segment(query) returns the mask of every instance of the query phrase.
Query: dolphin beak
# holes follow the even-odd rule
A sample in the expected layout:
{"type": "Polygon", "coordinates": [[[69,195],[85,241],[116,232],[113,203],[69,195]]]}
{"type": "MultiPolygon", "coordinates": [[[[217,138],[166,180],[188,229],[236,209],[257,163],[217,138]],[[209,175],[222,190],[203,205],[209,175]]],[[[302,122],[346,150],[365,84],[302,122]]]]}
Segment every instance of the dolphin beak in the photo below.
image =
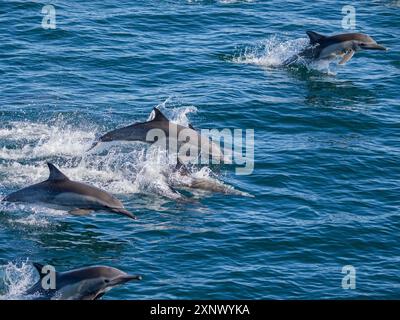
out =
{"type": "Polygon", "coordinates": [[[127,210],[126,210],[122,208],[114,208],[116,209],[112,209],[112,211],[121,215],[123,215],[135,220],[137,219],[137,217],[127,210]]]}
{"type": "Polygon", "coordinates": [[[384,51],[388,50],[387,48],[376,43],[370,43],[372,44],[367,44],[363,47],[364,49],[375,50],[380,50],[384,51]]]}
{"type": "Polygon", "coordinates": [[[109,284],[109,286],[114,286],[126,283],[127,282],[134,280],[142,280],[142,276],[138,275],[122,275],[124,276],[120,276],[112,280],[109,284]]]}

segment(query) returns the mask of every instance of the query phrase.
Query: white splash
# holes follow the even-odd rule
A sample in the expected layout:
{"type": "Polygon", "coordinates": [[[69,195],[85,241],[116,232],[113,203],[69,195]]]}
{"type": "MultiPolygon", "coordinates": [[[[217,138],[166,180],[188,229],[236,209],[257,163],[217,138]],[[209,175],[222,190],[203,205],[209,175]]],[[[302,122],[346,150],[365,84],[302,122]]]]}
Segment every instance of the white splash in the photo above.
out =
{"type": "Polygon", "coordinates": [[[60,155],[67,156],[72,156],[83,153],[90,145],[94,138],[94,133],[89,130],[78,129],[71,126],[60,121],[50,124],[26,122],[18,122],[14,121],[8,123],[5,128],[0,128],[0,140],[6,140],[8,143],[0,149],[0,159],[13,160],[26,160],[60,155]],[[10,144],[14,147],[9,147],[10,144]],[[16,146],[21,148],[14,148],[16,146]]]}
{"type": "Polygon", "coordinates": [[[39,204],[10,203],[4,202],[0,202],[0,211],[4,214],[6,218],[5,222],[14,228],[22,227],[24,229],[31,227],[38,228],[47,228],[52,226],[57,225],[57,220],[53,219],[69,215],[67,213],[67,212],[50,208],[39,204]]]}
{"type": "Polygon", "coordinates": [[[237,56],[233,60],[233,62],[259,65],[265,67],[273,67],[282,66],[285,61],[301,51],[308,44],[309,40],[304,38],[294,40],[282,41],[276,36],[272,36],[272,37],[253,46],[247,47],[241,50],[237,56]]]}
{"type": "Polygon", "coordinates": [[[28,299],[28,297],[24,296],[24,292],[28,289],[35,283],[37,276],[35,276],[33,268],[27,259],[25,262],[19,263],[14,263],[10,262],[4,266],[0,266],[0,300],[17,300],[28,299]]]}

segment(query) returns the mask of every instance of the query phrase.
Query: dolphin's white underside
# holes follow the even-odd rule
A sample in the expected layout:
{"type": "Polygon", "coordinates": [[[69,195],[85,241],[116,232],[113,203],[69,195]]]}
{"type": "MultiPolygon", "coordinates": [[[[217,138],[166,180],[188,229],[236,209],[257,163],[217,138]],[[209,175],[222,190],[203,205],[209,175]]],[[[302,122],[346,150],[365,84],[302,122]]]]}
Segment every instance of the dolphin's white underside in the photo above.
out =
{"type": "Polygon", "coordinates": [[[38,192],[37,196],[31,193],[25,196],[20,197],[17,202],[35,203],[42,206],[52,208],[52,209],[68,211],[76,209],[88,209],[99,210],[104,209],[110,207],[100,200],[94,197],[79,194],[71,192],[64,192],[59,194],[55,196],[50,197],[45,194],[41,194],[38,192]]]}
{"type": "Polygon", "coordinates": [[[74,283],[62,286],[59,290],[56,291],[54,295],[51,299],[54,300],[78,300],[87,299],[91,300],[97,295],[101,293],[105,293],[112,289],[110,287],[103,288],[100,290],[94,288],[99,288],[99,284],[103,281],[97,277],[93,279],[87,279],[74,283]]]}

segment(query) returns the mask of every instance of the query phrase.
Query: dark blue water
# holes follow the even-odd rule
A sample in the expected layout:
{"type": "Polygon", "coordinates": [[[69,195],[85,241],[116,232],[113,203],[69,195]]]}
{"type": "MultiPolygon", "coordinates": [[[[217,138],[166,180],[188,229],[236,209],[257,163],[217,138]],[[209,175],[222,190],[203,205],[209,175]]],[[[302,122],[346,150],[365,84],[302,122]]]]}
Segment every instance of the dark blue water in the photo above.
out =
{"type": "Polygon", "coordinates": [[[307,42],[305,29],[328,34],[347,32],[341,26],[343,1],[151,1],[50,1],[56,10],[56,29],[42,29],[42,1],[0,1],[0,196],[47,178],[46,161],[52,161],[74,180],[84,181],[113,193],[140,218],[136,222],[106,212],[78,218],[63,212],[27,205],[0,205],[0,294],[3,299],[16,298],[38,278],[29,263],[33,261],[52,264],[62,271],[87,265],[104,264],[143,276],[144,280],[111,290],[104,299],[239,299],[400,298],[399,204],[400,116],[399,100],[400,62],[399,46],[400,6],[398,1],[360,1],[356,3],[357,17],[356,31],[369,34],[380,43],[390,48],[389,52],[360,52],[345,67],[333,64],[325,71],[304,67],[283,68],[281,62],[307,42]],[[152,158],[142,158],[146,146],[138,144],[110,146],[99,152],[84,153],[96,137],[112,129],[147,119],[152,108],[156,106],[177,123],[191,123],[197,128],[238,128],[255,130],[255,169],[251,175],[237,176],[234,164],[201,168],[194,173],[217,181],[254,196],[189,191],[195,202],[176,201],[161,173],[164,168],[152,158]],[[343,290],[341,268],[351,264],[356,270],[356,289],[343,290]]]}

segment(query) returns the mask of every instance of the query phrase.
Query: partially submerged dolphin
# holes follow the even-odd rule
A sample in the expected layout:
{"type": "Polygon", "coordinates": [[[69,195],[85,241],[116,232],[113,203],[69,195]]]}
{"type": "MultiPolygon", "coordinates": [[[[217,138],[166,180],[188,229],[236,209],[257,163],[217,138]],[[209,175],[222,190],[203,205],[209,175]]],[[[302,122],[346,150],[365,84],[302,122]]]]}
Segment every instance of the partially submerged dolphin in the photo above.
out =
{"type": "Polygon", "coordinates": [[[222,182],[218,180],[209,178],[199,178],[191,175],[189,176],[180,177],[171,181],[171,185],[175,188],[193,189],[202,190],[211,193],[219,193],[227,195],[233,195],[249,197],[255,197],[248,193],[238,190],[233,187],[222,182]]]}
{"type": "Polygon", "coordinates": [[[49,178],[44,181],[19,190],[8,195],[1,201],[36,203],[42,204],[48,207],[59,209],[68,210],[71,214],[80,215],[88,214],[92,211],[109,211],[124,215],[133,219],[137,219],[134,215],[125,209],[122,203],[116,198],[107,192],[95,187],[83,183],[72,181],[51,163],[47,163],[50,171],[49,178]]]}
{"type": "Polygon", "coordinates": [[[50,273],[45,272],[44,266],[37,263],[33,263],[40,276],[40,280],[25,292],[26,295],[34,295],[36,299],[47,300],[93,300],[101,298],[105,293],[114,287],[133,280],[141,280],[141,275],[129,275],[118,269],[106,266],[95,266],[78,269],[66,272],[56,272],[54,279],[54,286],[50,287],[51,278],[47,281],[43,278],[50,273]],[[49,289],[43,285],[43,282],[48,285],[49,289]]]}
{"type": "Polygon", "coordinates": [[[310,40],[310,45],[298,54],[290,58],[284,62],[284,65],[289,65],[295,62],[300,58],[311,60],[332,60],[338,57],[341,57],[339,64],[344,64],[352,58],[355,52],[363,50],[387,50],[384,46],[377,44],[375,40],[368,35],[360,33],[354,33],[340,34],[332,36],[327,36],[311,31],[306,31],[307,34],[310,40]]]}
{"type": "MultiPolygon", "coordinates": [[[[187,127],[171,122],[159,109],[155,108],[153,110],[154,116],[152,120],[144,122],[137,123],[108,132],[99,138],[99,140],[94,143],[88,151],[92,149],[101,142],[122,141],[138,141],[150,143],[154,142],[151,138],[154,134],[157,135],[157,132],[162,132],[167,140],[173,138],[177,140],[181,134],[183,137],[190,136],[190,144],[197,147],[199,151],[212,156],[212,158],[223,162],[223,154],[221,149],[214,143],[194,129],[191,124],[187,127]]],[[[183,144],[185,141],[181,141],[183,144]]]]}
{"type": "Polygon", "coordinates": [[[195,189],[202,190],[207,192],[218,193],[229,195],[236,195],[240,196],[253,197],[251,194],[238,190],[233,187],[222,182],[216,179],[210,178],[206,178],[198,177],[194,176],[186,166],[178,159],[177,162],[174,173],[172,175],[169,180],[170,184],[174,190],[177,188],[195,189]]]}

